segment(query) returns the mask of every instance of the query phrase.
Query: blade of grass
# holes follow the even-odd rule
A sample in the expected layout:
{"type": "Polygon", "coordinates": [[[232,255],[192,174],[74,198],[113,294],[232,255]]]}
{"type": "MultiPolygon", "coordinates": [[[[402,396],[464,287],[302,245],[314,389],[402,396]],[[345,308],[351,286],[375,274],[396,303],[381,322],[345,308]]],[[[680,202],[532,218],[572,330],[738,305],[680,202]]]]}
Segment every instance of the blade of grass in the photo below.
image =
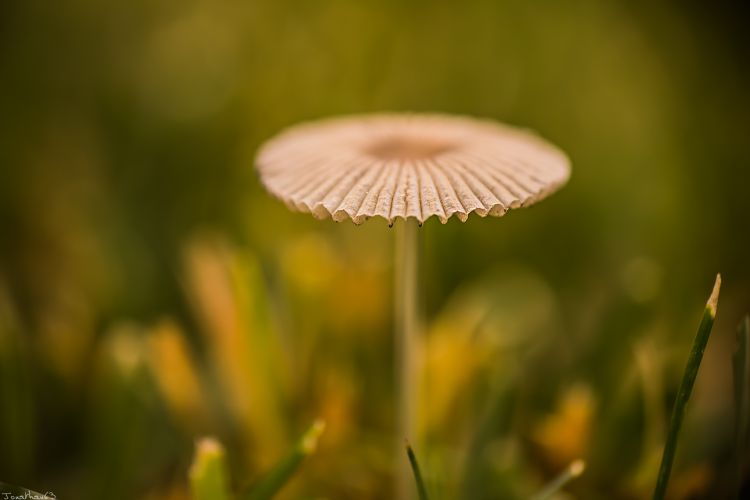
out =
{"type": "Polygon", "coordinates": [[[656,485],[653,496],[653,500],[663,500],[666,492],[670,474],[675,455],[680,430],[685,415],[686,409],[703,356],[715,319],[718,299],[721,282],[721,276],[717,275],[712,292],[707,302],[686,366],[678,391],[674,405],[656,485]]]}
{"type": "Polygon", "coordinates": [[[420,469],[414,452],[411,446],[407,442],[406,448],[408,457],[414,477],[416,483],[418,494],[418,498],[421,500],[429,500],[427,492],[420,469]]]}
{"type": "Polygon", "coordinates": [[[289,454],[280,461],[277,464],[272,470],[257,483],[252,488],[243,498],[246,500],[268,500],[281,490],[294,474],[307,456],[313,453],[316,449],[319,438],[325,427],[325,423],[319,419],[306,431],[289,454]]]}
{"type": "Polygon", "coordinates": [[[750,377],[750,316],[746,315],[738,326],[735,351],[733,357],[733,367],[735,399],[735,468],[735,486],[736,498],[740,499],[740,494],[743,466],[743,457],[747,445],[750,422],[750,396],[748,384],[750,377]]]}
{"type": "Polygon", "coordinates": [[[190,483],[193,500],[229,500],[230,496],[227,483],[228,477],[224,450],[221,444],[213,438],[202,438],[196,444],[196,450],[194,460],[189,472],[190,483]]]}
{"type": "Polygon", "coordinates": [[[582,475],[585,469],[585,462],[582,460],[576,460],[570,464],[567,468],[551,481],[538,493],[532,497],[532,500],[545,500],[550,498],[572,480],[582,475]]]}

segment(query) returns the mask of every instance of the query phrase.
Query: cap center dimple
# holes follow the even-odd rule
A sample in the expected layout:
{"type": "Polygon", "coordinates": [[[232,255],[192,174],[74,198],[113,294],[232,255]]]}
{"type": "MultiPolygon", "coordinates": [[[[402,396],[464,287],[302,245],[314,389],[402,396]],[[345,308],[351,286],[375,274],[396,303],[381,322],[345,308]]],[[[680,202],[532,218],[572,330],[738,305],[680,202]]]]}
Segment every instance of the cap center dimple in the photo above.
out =
{"type": "Polygon", "coordinates": [[[444,141],[425,138],[409,137],[390,137],[378,141],[367,148],[366,152],[375,157],[383,160],[406,159],[424,159],[436,156],[454,148],[453,144],[444,141]]]}

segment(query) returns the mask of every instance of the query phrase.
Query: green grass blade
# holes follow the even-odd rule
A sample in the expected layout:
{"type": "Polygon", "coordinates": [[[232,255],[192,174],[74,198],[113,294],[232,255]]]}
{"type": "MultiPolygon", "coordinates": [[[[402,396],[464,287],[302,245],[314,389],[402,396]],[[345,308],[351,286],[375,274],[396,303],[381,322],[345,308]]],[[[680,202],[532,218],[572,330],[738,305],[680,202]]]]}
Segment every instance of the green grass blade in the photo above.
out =
{"type": "Polygon", "coordinates": [[[429,498],[419,466],[414,452],[411,446],[408,443],[406,446],[407,453],[414,477],[417,486],[418,496],[420,500],[429,500],[429,498]]]}
{"type": "Polygon", "coordinates": [[[743,466],[743,459],[748,442],[748,438],[750,422],[750,394],[748,384],[750,380],[750,316],[746,315],[738,326],[735,351],[733,357],[733,367],[735,399],[735,447],[735,485],[736,497],[740,499],[740,494],[743,466]]]}
{"type": "Polygon", "coordinates": [[[715,319],[721,280],[720,275],[717,275],[713,290],[706,305],[686,366],[674,405],[656,485],[653,496],[653,500],[663,500],[665,496],[677,445],[680,429],[685,415],[686,409],[703,356],[715,319]]]}
{"type": "Polygon", "coordinates": [[[289,454],[285,457],[243,497],[246,500],[269,500],[282,489],[298,469],[306,457],[313,453],[317,446],[318,440],[324,429],[325,425],[323,421],[318,420],[306,431],[289,454]]]}
{"type": "Polygon", "coordinates": [[[197,442],[194,460],[189,472],[190,483],[193,500],[229,500],[228,477],[224,450],[221,444],[213,438],[202,438],[197,442]]]}
{"type": "Polygon", "coordinates": [[[572,480],[580,476],[585,471],[585,463],[581,460],[576,460],[570,464],[567,468],[551,481],[538,493],[532,497],[532,500],[545,500],[550,498],[572,480]]]}

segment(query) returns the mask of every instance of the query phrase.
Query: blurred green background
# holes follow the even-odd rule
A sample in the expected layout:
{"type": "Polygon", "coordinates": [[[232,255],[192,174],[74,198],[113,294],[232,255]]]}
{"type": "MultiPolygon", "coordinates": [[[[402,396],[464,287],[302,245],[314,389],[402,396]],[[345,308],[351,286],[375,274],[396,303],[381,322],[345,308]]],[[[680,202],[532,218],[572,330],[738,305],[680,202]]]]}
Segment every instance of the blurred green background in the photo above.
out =
{"type": "Polygon", "coordinates": [[[187,474],[197,436],[215,435],[228,448],[234,487],[238,490],[275,462],[316,417],[328,422],[319,449],[280,497],[392,499],[394,411],[391,278],[394,230],[379,220],[357,227],[294,214],[262,192],[252,160],[259,143],[294,122],[337,114],[389,110],[438,111],[483,116],[534,129],[569,153],[574,169],[569,185],[544,203],[500,218],[424,225],[423,305],[427,338],[419,449],[427,479],[437,499],[527,498],[573,459],[585,458],[588,471],[567,488],[569,498],[647,498],[653,486],[666,422],[692,338],[716,271],[724,280],[717,321],[689,409],[670,489],[673,498],[722,498],[728,494],[733,437],[731,358],[736,323],[750,307],[750,73],[746,11],[740,2],[487,1],[179,1],[9,0],[0,7],[0,481],[56,493],[58,499],[188,499],[187,474]]]}

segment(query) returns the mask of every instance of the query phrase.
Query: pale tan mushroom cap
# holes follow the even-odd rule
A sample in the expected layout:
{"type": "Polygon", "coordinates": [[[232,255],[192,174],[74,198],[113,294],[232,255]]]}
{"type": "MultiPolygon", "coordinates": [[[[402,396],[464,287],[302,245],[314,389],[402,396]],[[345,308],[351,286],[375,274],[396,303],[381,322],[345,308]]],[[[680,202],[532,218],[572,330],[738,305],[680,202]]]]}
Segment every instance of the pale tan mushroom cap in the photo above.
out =
{"type": "Polygon", "coordinates": [[[373,216],[380,216],[392,223],[397,218],[415,217],[420,223],[435,215],[444,223],[454,214],[464,222],[472,211],[481,216],[503,216],[509,209],[530,205],[552,193],[568,180],[570,172],[569,161],[563,152],[532,133],[490,121],[455,116],[424,114],[377,114],[329,119],[291,127],[268,141],[260,149],[256,161],[261,180],[270,193],[282,200],[292,209],[310,213],[319,218],[332,217],[336,222],[350,218],[356,225],[373,216]]]}

